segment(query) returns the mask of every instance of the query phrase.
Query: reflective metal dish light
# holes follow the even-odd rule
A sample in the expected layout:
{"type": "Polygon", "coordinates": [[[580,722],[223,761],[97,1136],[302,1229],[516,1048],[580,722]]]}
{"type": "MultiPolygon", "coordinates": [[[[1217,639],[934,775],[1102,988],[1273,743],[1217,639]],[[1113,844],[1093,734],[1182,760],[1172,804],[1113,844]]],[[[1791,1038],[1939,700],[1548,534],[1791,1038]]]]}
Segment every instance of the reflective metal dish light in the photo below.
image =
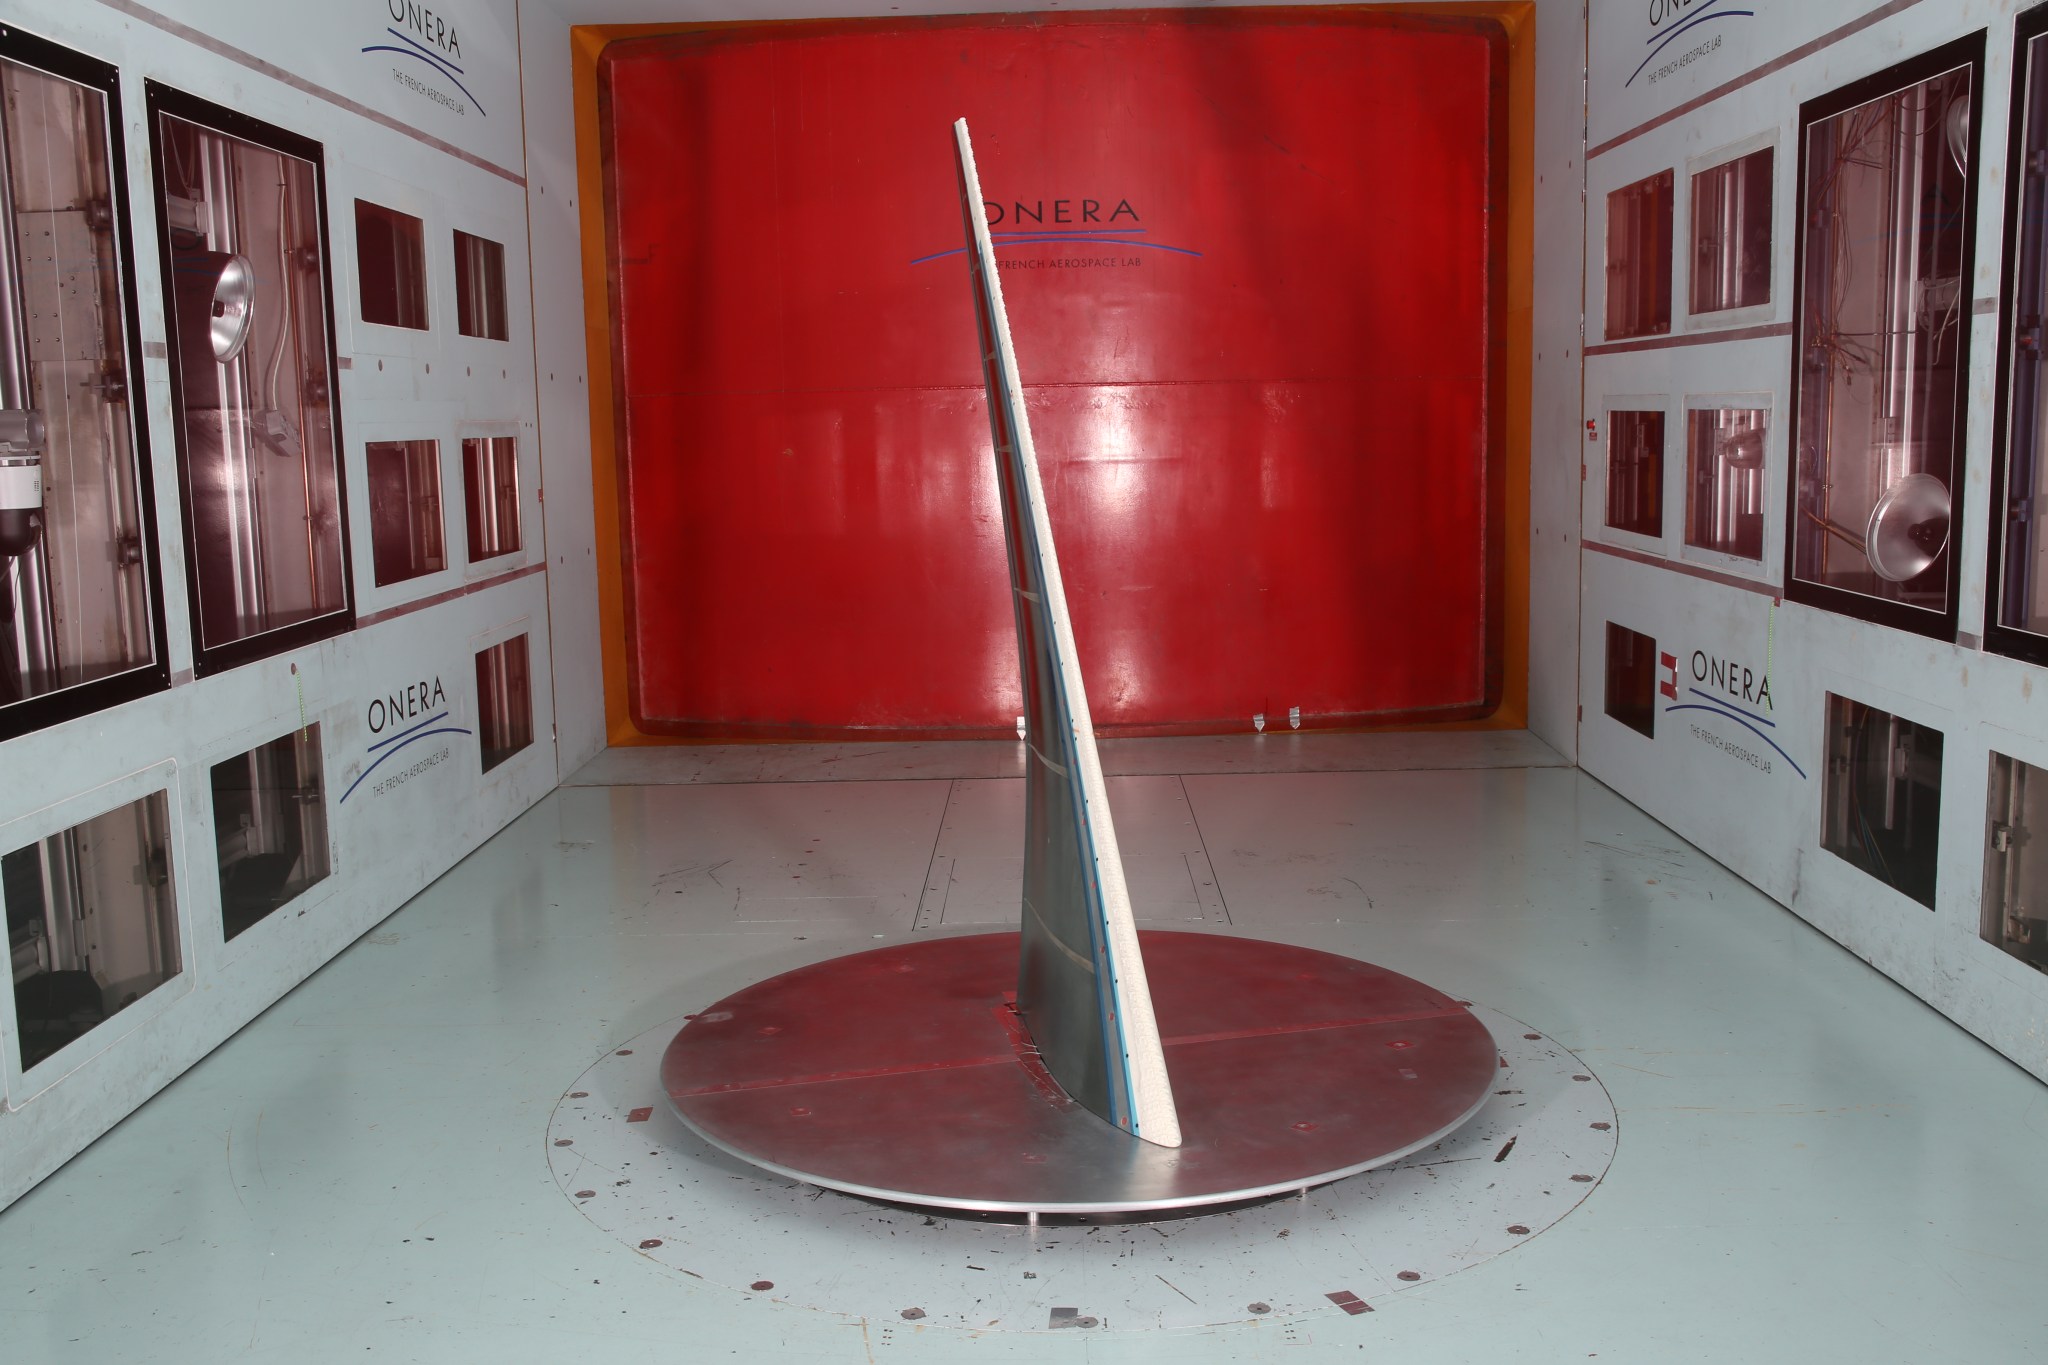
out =
{"type": "Polygon", "coordinates": [[[253,267],[247,257],[239,254],[215,255],[209,253],[219,264],[211,299],[209,331],[214,358],[219,364],[231,361],[241,352],[248,339],[252,323],[255,287],[253,267]]]}
{"type": "Polygon", "coordinates": [[[1890,486],[1874,505],[1864,537],[1866,555],[1874,572],[1886,581],[1903,582],[1919,576],[1933,564],[1946,546],[1951,515],[1950,493],[1937,477],[1924,472],[1911,473],[1890,486]]]}

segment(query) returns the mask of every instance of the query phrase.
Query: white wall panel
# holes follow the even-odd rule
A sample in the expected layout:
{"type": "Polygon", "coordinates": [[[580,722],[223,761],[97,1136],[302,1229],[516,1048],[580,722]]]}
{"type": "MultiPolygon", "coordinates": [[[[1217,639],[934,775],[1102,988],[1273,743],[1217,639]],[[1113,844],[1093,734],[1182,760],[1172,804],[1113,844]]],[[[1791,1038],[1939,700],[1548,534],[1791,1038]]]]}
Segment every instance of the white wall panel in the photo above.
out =
{"type": "MultiPolygon", "coordinates": [[[[2048,673],[1981,650],[1998,315],[1993,309],[2001,265],[2013,3],[1988,0],[1648,5],[1636,0],[1595,0],[1592,16],[1587,262],[1590,355],[1586,363],[1587,412],[1601,427],[1583,446],[1590,474],[1606,460],[1603,395],[1668,393],[1675,410],[1687,394],[1757,389],[1773,396],[1764,564],[1747,568],[1684,554],[1674,527],[1683,510],[1667,496],[1665,563],[1645,563],[1593,548],[1584,556],[1580,762],[1595,775],[2036,1075],[2048,1078],[2048,978],[1980,939],[1988,755],[1995,750],[2035,762],[2048,755],[2048,673]],[[1959,642],[1942,642],[1781,601],[1789,449],[1799,105],[1806,101],[1977,29],[1988,29],[1986,74],[1980,92],[1979,195],[1965,451],[1957,487],[1963,532],[1951,549],[1959,575],[1959,642]],[[1944,733],[1936,904],[1929,910],[1820,846],[1825,695],[1833,691],[1944,733]],[[1736,338],[1684,326],[1688,168],[1716,150],[1776,137],[1773,298],[1768,316],[1736,338]],[[1607,351],[1600,342],[1606,191],[1664,167],[1676,168],[1674,344],[1607,351]],[[1648,739],[1603,714],[1606,622],[1651,635],[1676,661],[1676,698],[1659,697],[1656,738],[1648,739]],[[1739,9],[1756,12],[1698,26],[1698,41],[1719,33],[1722,45],[1656,82],[1627,84],[1656,15],[1739,9]],[[1742,700],[1695,676],[1695,662],[1770,678],[1770,701],[1742,700]],[[1749,725],[1710,711],[1665,709],[1699,700],[1696,687],[1760,719],[1749,725]],[[1736,87],[1691,109],[1685,104],[1734,82],[1736,87]]],[[[1636,539],[1603,532],[1599,480],[1590,476],[1583,504],[1589,539],[1640,552],[1636,539]]],[[[1665,459],[1684,464],[1684,432],[1669,432],[1665,459]]],[[[1687,35],[1670,52],[1698,45],[1687,35]]]]}
{"type": "MultiPolygon", "coordinates": [[[[230,0],[173,0],[149,9],[121,0],[21,0],[6,22],[119,66],[142,341],[160,352],[167,340],[142,85],[149,78],[211,99],[323,143],[339,372],[338,395],[359,628],[338,637],[195,681],[184,570],[175,438],[166,361],[146,359],[141,388],[153,465],[173,685],[168,691],[0,744],[0,851],[23,845],[71,818],[90,794],[140,787],[169,791],[171,860],[184,954],[181,975],[25,1075],[18,1064],[12,992],[0,982],[0,1204],[34,1184],[550,790],[558,779],[545,530],[566,556],[588,558],[588,438],[571,424],[566,502],[582,499],[584,532],[542,526],[542,432],[537,409],[516,8],[477,0],[434,7],[456,26],[463,86],[475,97],[463,113],[393,78],[395,54],[362,53],[410,22],[384,2],[279,8],[230,0]],[[222,941],[210,765],[318,721],[332,867],[331,875],[230,941],[222,941]],[[363,453],[365,439],[426,438],[440,441],[447,569],[380,590],[372,580],[363,453]],[[361,323],[354,282],[353,200],[359,196],[421,216],[426,228],[430,329],[413,333],[361,323]],[[460,437],[489,431],[520,438],[523,540],[519,554],[472,567],[465,554],[460,437]],[[475,651],[519,632],[530,644],[534,742],[485,774],[477,741],[475,651]],[[495,342],[455,334],[452,232],[458,228],[505,245],[509,340],[495,342]],[[389,699],[410,692],[433,706],[394,723],[389,699]],[[386,743],[402,728],[447,712],[410,744],[386,743]]],[[[568,383],[581,423],[581,325],[573,278],[567,305],[555,294],[549,362],[568,383]]],[[[594,685],[578,674],[579,763],[596,733],[594,685]]],[[[550,146],[569,147],[566,93],[557,92],[550,146]]]]}
{"type": "Polygon", "coordinates": [[[1578,603],[1572,600],[1580,542],[1578,447],[1581,412],[1581,316],[1586,282],[1573,257],[1584,236],[1584,73],[1586,32],[1583,7],[1575,0],[1545,0],[1536,10],[1535,216],[1529,510],[1529,729],[1568,757],[1576,756],[1577,643],[1580,629],[1578,603]]]}
{"type": "Polygon", "coordinates": [[[532,378],[538,393],[546,545],[553,638],[554,683],[560,698],[557,739],[564,776],[592,757],[604,744],[604,711],[591,460],[588,368],[584,343],[584,306],[569,24],[541,0],[525,0],[521,7],[521,58],[527,105],[527,211],[531,237],[531,290],[536,323],[532,378]]]}

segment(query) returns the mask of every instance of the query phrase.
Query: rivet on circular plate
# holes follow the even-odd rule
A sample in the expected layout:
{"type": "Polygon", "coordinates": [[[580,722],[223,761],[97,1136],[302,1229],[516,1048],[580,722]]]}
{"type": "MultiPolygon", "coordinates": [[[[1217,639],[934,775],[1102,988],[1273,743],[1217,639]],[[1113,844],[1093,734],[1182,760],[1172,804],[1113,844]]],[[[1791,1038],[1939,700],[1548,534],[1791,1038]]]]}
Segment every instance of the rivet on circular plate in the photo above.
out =
{"type": "Polygon", "coordinates": [[[662,1240],[657,1238],[648,1238],[640,1241],[639,1245],[640,1249],[647,1250],[657,1248],[662,1245],[662,1240]]]}
{"type": "Polygon", "coordinates": [[[1530,1032],[1525,1032],[1522,1036],[1528,1040],[1540,1040],[1542,1036],[1538,1033],[1530,1032]]]}
{"type": "Polygon", "coordinates": [[[569,1094],[568,1098],[583,1098],[588,1097],[589,1092],[585,1091],[576,1091],[569,1094]]]}
{"type": "Polygon", "coordinates": [[[1028,1163],[1041,1163],[1045,1162],[1046,1158],[1043,1154],[1031,1153],[1022,1154],[1022,1160],[1028,1163]]]}
{"type": "Polygon", "coordinates": [[[1609,1131],[1612,1127],[1612,1123],[1604,1121],[1596,1121],[1589,1125],[1592,1129],[1602,1131],[1609,1131]]]}
{"type": "Polygon", "coordinates": [[[1514,1235],[1521,1236],[1529,1235],[1530,1230],[1526,1225],[1518,1224],[1508,1225],[1507,1231],[1514,1235]]]}
{"type": "Polygon", "coordinates": [[[1247,1311],[1255,1315],[1263,1315],[1271,1312],[1271,1304],[1260,1301],[1247,1304],[1247,1311]]]}
{"type": "Polygon", "coordinates": [[[923,1319],[926,1315],[923,1309],[916,1307],[901,1309],[900,1316],[903,1320],[914,1321],[923,1319]]]}
{"type": "Polygon", "coordinates": [[[1413,1046],[1412,1041],[1406,1040],[1396,1040],[1388,1043],[1387,1046],[1394,1049],[1405,1049],[1413,1046]]]}
{"type": "Polygon", "coordinates": [[[1572,1076],[1572,1080],[1576,1082],[1590,1082],[1592,1079],[1590,1075],[1580,1074],[1576,1074],[1572,1076]]]}
{"type": "Polygon", "coordinates": [[[1295,1130],[1306,1133],[1314,1130],[1317,1126],[1314,1122],[1308,1121],[1301,1121],[1291,1125],[1295,1130]]]}
{"type": "Polygon", "coordinates": [[[562,1139],[557,1139],[553,1142],[556,1147],[567,1147],[573,1145],[573,1139],[564,1138],[562,1139]]]}
{"type": "Polygon", "coordinates": [[[1574,1174],[1570,1178],[1573,1182],[1582,1183],[1590,1183],[1594,1180],[1593,1176],[1585,1174],[1574,1174]]]}
{"type": "Polygon", "coordinates": [[[766,1036],[778,1034],[782,1031],[782,1026],[770,1025],[762,1027],[758,1030],[759,1034],[766,1036]]]}
{"type": "Polygon", "coordinates": [[[795,1117],[802,1117],[809,1116],[812,1111],[807,1107],[798,1106],[791,1109],[790,1114],[795,1117]]]}
{"type": "Polygon", "coordinates": [[[575,1197],[582,1199],[595,1198],[596,1191],[587,1189],[577,1191],[575,1197]]]}
{"type": "Polygon", "coordinates": [[[774,1282],[765,1279],[752,1282],[749,1287],[752,1291],[759,1292],[765,1292],[774,1288],[774,1282]]]}
{"type": "Polygon", "coordinates": [[[1405,1270],[1398,1273],[1397,1278],[1403,1281],[1410,1282],[1416,1282],[1421,1280],[1421,1275],[1417,1272],[1410,1270],[1405,1270]]]}
{"type": "Polygon", "coordinates": [[[632,1055],[633,1051],[632,1049],[623,1048],[617,1050],[615,1055],[624,1056],[628,1056],[632,1055]]]}

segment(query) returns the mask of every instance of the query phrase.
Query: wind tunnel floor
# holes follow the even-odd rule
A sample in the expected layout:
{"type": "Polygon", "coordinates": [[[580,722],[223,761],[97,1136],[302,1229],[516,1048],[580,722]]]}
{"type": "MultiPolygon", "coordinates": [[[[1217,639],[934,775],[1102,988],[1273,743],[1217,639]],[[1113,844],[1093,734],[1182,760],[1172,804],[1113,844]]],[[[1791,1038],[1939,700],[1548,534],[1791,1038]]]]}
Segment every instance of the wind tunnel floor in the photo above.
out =
{"type": "MultiPolygon", "coordinates": [[[[2014,1362],[2048,1357],[2048,1310],[2037,1291],[2048,1200],[2048,1090],[1533,739],[1502,735],[1282,736],[1104,746],[1142,922],[1315,948],[1367,960],[1477,1003],[1497,1038],[1517,1021],[1562,1065],[1575,1054],[1599,1081],[1563,1093],[1612,1098],[1611,1165],[1571,1189],[1569,1210],[1497,1254],[1407,1280],[1390,1250],[1436,1207],[1416,1190],[1357,1198],[1298,1231],[1284,1201],[1160,1226],[1058,1229],[1060,1237],[1118,1239],[1119,1267],[1033,1317],[990,1330],[890,1291],[927,1259],[965,1286],[993,1273],[981,1250],[1025,1229],[942,1219],[924,1242],[877,1227],[906,1213],[732,1169],[713,1171],[724,1207],[747,1208],[746,1180],[764,1181],[760,1214],[721,1263],[686,1264],[604,1226],[559,1180],[564,1092],[636,1039],[764,977],[861,949],[996,927],[1015,855],[1013,744],[612,751],[585,769],[0,1217],[0,1336],[9,1365],[46,1361],[1062,1360],[1516,1362],[2014,1362]],[[1136,1309],[1140,1280],[1165,1304],[1191,1268],[1224,1292],[1241,1275],[1242,1318],[1206,1323],[1136,1309]],[[777,1285],[874,1284],[875,1312],[845,1312],[822,1289],[796,1302],[777,1285]],[[1371,1273],[1342,1286],[1315,1277],[1310,1243],[1371,1273]]],[[[1501,1142],[1458,1167],[1509,1182],[1545,1147],[1501,1142]]]]}

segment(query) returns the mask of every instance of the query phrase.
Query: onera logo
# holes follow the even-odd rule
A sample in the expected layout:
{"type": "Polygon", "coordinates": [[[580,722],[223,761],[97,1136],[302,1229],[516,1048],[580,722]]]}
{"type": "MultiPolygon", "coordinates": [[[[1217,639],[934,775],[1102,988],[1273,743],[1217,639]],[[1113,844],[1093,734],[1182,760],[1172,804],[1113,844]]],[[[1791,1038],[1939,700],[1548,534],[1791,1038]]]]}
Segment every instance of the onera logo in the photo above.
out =
{"type": "Polygon", "coordinates": [[[1774,754],[1805,780],[1805,770],[1780,742],[1779,725],[1774,713],[1769,668],[1695,648],[1683,662],[1687,677],[1681,679],[1681,658],[1676,650],[1658,649],[1656,692],[1664,700],[1663,713],[1696,712],[1731,723],[1750,733],[1746,736],[1715,732],[1693,719],[1687,726],[1692,738],[1767,775],[1775,770],[1774,754]]]}
{"type": "Polygon", "coordinates": [[[1648,70],[1646,85],[1652,85],[1698,61],[1712,56],[1722,45],[1721,31],[1696,32],[1720,21],[1755,17],[1754,8],[1737,8],[1743,0],[1648,0],[1647,16],[1650,31],[1643,41],[1648,50],[1624,83],[1626,89],[1648,70]],[[1689,46],[1666,53],[1681,38],[1690,38],[1689,46]]]}
{"type": "Polygon", "coordinates": [[[442,15],[427,7],[405,0],[386,0],[387,9],[392,20],[450,56],[460,58],[461,50],[456,28],[442,15]]]}
{"type": "Polygon", "coordinates": [[[473,105],[480,115],[488,115],[466,85],[458,27],[446,13],[412,0],[382,0],[381,17],[391,21],[383,28],[383,36],[393,41],[376,41],[359,49],[364,54],[388,53],[424,65],[430,71],[423,73],[415,66],[392,65],[391,79],[411,92],[428,99],[457,114],[465,116],[473,105]],[[468,102],[444,90],[435,78],[461,92],[468,102]]]}
{"type": "Polygon", "coordinates": [[[1135,227],[1140,223],[1139,215],[1126,198],[1118,198],[1105,214],[1106,199],[1090,198],[1058,198],[1041,200],[1016,200],[1005,203],[988,200],[983,201],[988,224],[993,229],[1007,224],[1021,229],[1027,223],[1035,227],[1098,224],[1107,228],[1125,220],[1128,226],[1135,227]]]}
{"type": "MultiPolygon", "coordinates": [[[[365,704],[364,721],[372,738],[365,751],[366,766],[342,794],[341,803],[345,803],[368,778],[397,754],[417,743],[442,735],[470,735],[471,729],[450,723],[452,714],[442,679],[437,675],[430,680],[413,681],[372,698],[365,704]]],[[[391,769],[372,787],[371,796],[380,796],[447,761],[452,753],[445,743],[426,750],[415,750],[404,765],[391,769]]]]}
{"type": "MultiPolygon", "coordinates": [[[[1098,194],[982,200],[993,248],[1003,269],[1072,268],[1100,266],[1135,267],[1144,263],[1138,252],[1164,252],[1199,258],[1201,251],[1153,240],[1138,208],[1126,195],[1098,194]],[[1003,254],[1022,247],[1111,248],[1131,254],[1114,254],[1039,251],[1024,257],[1003,254]]],[[[964,253],[963,245],[918,256],[908,263],[914,265],[964,253]]]]}

